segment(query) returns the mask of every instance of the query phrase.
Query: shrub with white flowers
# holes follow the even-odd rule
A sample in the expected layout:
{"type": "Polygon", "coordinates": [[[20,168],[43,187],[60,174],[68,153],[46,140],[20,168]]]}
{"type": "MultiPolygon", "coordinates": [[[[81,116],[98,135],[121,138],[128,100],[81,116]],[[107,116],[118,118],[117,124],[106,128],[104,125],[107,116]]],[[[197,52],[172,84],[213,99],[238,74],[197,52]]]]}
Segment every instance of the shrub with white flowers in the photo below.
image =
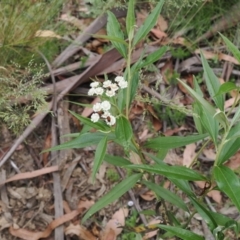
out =
{"type": "MultiPolygon", "coordinates": [[[[91,87],[87,94],[90,96],[96,95],[101,96],[105,96],[110,98],[115,96],[118,90],[121,89],[127,88],[128,84],[126,80],[121,76],[117,76],[114,80],[114,82],[110,81],[112,80],[107,80],[102,83],[96,82],[92,82],[90,85],[91,87]]],[[[111,103],[107,100],[104,100],[93,105],[93,109],[94,113],[91,116],[91,121],[93,122],[97,122],[101,119],[104,119],[107,125],[111,126],[115,125],[116,121],[116,117],[112,115],[110,111],[111,107],[111,103]]]]}

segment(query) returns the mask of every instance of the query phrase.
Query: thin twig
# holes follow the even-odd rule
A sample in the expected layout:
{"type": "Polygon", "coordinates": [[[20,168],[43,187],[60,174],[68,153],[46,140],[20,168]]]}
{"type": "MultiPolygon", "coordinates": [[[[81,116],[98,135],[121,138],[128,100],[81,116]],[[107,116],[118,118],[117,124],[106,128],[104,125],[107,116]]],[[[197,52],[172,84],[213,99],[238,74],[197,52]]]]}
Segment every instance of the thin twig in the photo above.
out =
{"type": "MultiPolygon", "coordinates": [[[[135,208],[139,214],[140,217],[144,225],[147,226],[147,221],[145,217],[146,216],[140,213],[142,210],[139,204],[138,205],[138,201],[137,201],[133,192],[131,188],[130,190],[128,190],[129,195],[132,200],[134,203],[135,208]]],[[[118,167],[116,167],[118,172],[123,179],[125,178],[125,176],[121,169],[118,167]]]]}

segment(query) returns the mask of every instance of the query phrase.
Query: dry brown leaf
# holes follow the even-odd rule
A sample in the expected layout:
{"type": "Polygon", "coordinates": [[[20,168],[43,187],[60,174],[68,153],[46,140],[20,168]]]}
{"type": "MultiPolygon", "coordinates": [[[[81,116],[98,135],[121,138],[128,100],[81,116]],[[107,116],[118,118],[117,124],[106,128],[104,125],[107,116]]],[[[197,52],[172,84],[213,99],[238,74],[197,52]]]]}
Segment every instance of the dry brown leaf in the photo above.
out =
{"type": "Polygon", "coordinates": [[[39,239],[48,237],[54,229],[62,224],[71,220],[77,216],[85,210],[85,208],[80,208],[76,210],[75,210],[70,213],[64,215],[56,219],[49,224],[47,228],[43,231],[35,232],[31,231],[21,228],[16,228],[12,226],[9,229],[10,234],[16,237],[18,237],[25,240],[39,240],[39,239]]]}
{"type": "Polygon", "coordinates": [[[136,164],[141,164],[142,163],[141,160],[140,156],[136,153],[132,151],[130,151],[130,158],[129,158],[131,162],[131,163],[136,164]]]}
{"type": "Polygon", "coordinates": [[[58,171],[59,170],[58,166],[50,166],[52,167],[42,168],[42,169],[30,172],[21,173],[17,174],[3,182],[0,183],[0,187],[1,186],[5,184],[10,182],[24,179],[28,179],[32,178],[46,174],[58,171]]]}
{"type": "Polygon", "coordinates": [[[75,17],[68,14],[62,14],[60,18],[62,20],[68,22],[76,27],[81,30],[84,30],[86,28],[85,21],[79,19],[75,17]]]}
{"type": "Polygon", "coordinates": [[[84,227],[80,225],[74,225],[71,223],[65,230],[65,235],[74,235],[79,236],[80,239],[85,240],[97,240],[97,238],[90,232],[84,227]]]}
{"type": "Polygon", "coordinates": [[[240,165],[240,152],[237,152],[235,155],[230,158],[230,159],[225,165],[233,170],[239,169],[240,165]]]}
{"type": "MultiPolygon", "coordinates": [[[[212,198],[215,202],[220,203],[221,203],[222,199],[222,196],[220,191],[216,190],[212,190],[208,192],[207,195],[208,196],[212,198]]],[[[202,189],[204,189],[206,182],[204,181],[195,181],[195,184],[202,189]]]]}
{"type": "Polygon", "coordinates": [[[239,65],[239,63],[234,57],[221,53],[215,53],[201,49],[199,49],[195,50],[196,55],[197,54],[201,54],[199,53],[202,52],[205,58],[208,59],[215,59],[227,61],[233,63],[237,65],[239,65]]]}
{"type": "Polygon", "coordinates": [[[209,159],[214,161],[216,158],[216,154],[214,150],[215,149],[204,149],[203,152],[204,155],[209,159]]]}
{"type": "Polygon", "coordinates": [[[168,23],[167,22],[162,15],[159,15],[157,22],[157,28],[158,26],[160,30],[164,32],[168,29],[168,23]]]}
{"type": "Polygon", "coordinates": [[[184,151],[183,154],[183,166],[189,167],[194,159],[196,155],[195,151],[196,149],[196,145],[197,144],[193,143],[191,144],[190,144],[186,146],[184,151]]]}
{"type": "Polygon", "coordinates": [[[150,190],[142,194],[140,194],[141,198],[145,200],[146,201],[151,201],[156,198],[156,196],[153,191],[150,190]]]}
{"type": "Polygon", "coordinates": [[[107,223],[105,228],[101,236],[101,240],[116,240],[117,236],[122,232],[123,228],[120,228],[125,226],[125,219],[128,215],[129,210],[126,208],[122,208],[113,214],[112,219],[107,223]]]}
{"type": "Polygon", "coordinates": [[[59,35],[58,35],[52,31],[50,30],[39,30],[35,33],[35,37],[39,37],[50,38],[56,38],[60,39],[63,38],[59,35]]]}
{"type": "Polygon", "coordinates": [[[167,37],[167,34],[164,32],[158,29],[151,29],[150,31],[153,35],[159,39],[161,39],[167,37]]]}
{"type": "Polygon", "coordinates": [[[174,134],[179,132],[180,131],[185,130],[187,129],[183,126],[182,126],[179,128],[169,129],[164,132],[165,137],[166,136],[170,136],[174,135],[174,134]]]}
{"type": "Polygon", "coordinates": [[[153,118],[152,123],[155,131],[157,131],[157,132],[162,129],[162,121],[158,120],[160,119],[153,118]]]}
{"type": "MultiPolygon", "coordinates": [[[[44,147],[43,150],[45,150],[51,148],[52,141],[52,137],[51,133],[49,134],[48,134],[44,143],[44,147]]],[[[50,153],[50,151],[46,151],[48,152],[44,152],[42,158],[43,156],[43,165],[46,166],[48,162],[48,157],[50,153]]]]}
{"type": "MultiPolygon", "coordinates": [[[[157,235],[157,234],[159,230],[159,229],[146,233],[143,237],[143,240],[149,239],[157,235]]],[[[153,219],[155,220],[150,221],[148,225],[160,224],[161,222],[161,221],[157,219],[153,219]]]]}

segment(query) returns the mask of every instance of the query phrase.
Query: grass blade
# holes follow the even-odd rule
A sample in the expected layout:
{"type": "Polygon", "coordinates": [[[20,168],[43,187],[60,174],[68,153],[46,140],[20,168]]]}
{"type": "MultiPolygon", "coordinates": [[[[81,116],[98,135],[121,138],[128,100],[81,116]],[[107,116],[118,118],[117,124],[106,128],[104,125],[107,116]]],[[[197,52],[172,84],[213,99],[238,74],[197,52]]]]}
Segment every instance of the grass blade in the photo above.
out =
{"type": "Polygon", "coordinates": [[[153,173],[165,176],[171,178],[176,179],[180,179],[194,181],[202,180],[206,180],[206,178],[197,172],[188,168],[181,166],[171,166],[162,164],[161,167],[158,163],[158,165],[142,165],[138,164],[140,165],[128,165],[123,167],[125,168],[134,169],[138,169],[143,170],[147,172],[153,173]]]}

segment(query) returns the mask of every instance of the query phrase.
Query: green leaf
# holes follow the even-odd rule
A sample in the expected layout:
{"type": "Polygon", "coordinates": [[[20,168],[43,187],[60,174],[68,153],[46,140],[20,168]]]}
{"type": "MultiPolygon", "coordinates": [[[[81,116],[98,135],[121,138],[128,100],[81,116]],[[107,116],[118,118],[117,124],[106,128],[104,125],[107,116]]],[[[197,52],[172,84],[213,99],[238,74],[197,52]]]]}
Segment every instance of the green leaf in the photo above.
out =
{"type": "Polygon", "coordinates": [[[104,158],[104,162],[105,161],[115,166],[117,166],[121,167],[127,165],[131,165],[132,163],[126,159],[118,156],[114,156],[106,154],[104,158]]]}
{"type": "Polygon", "coordinates": [[[131,140],[133,133],[132,128],[130,123],[124,116],[120,116],[117,120],[115,133],[119,142],[121,143],[121,145],[125,147],[129,145],[129,141],[131,140]]]}
{"type": "Polygon", "coordinates": [[[218,108],[222,111],[224,110],[224,97],[221,95],[216,96],[216,95],[218,92],[221,84],[220,84],[219,80],[216,76],[213,71],[210,67],[207,61],[202,53],[201,54],[201,58],[204,71],[204,75],[209,93],[211,97],[215,103],[218,108]]]}
{"type": "MultiPolygon", "coordinates": [[[[193,117],[196,128],[199,134],[203,134],[204,132],[204,128],[201,122],[200,116],[202,109],[200,104],[198,103],[200,102],[195,102],[192,104],[193,110],[193,117]]],[[[199,94],[202,98],[203,96],[203,94],[199,85],[195,77],[194,78],[194,89],[198,95],[199,94]]]]}
{"type": "Polygon", "coordinates": [[[218,186],[221,191],[222,191],[228,196],[238,209],[240,212],[240,203],[239,199],[240,193],[240,184],[239,179],[232,170],[225,166],[215,166],[214,169],[214,175],[218,186]]]}
{"type": "Polygon", "coordinates": [[[217,141],[219,129],[219,124],[216,119],[216,118],[211,115],[202,107],[201,106],[200,113],[200,118],[202,125],[209,134],[214,142],[215,146],[217,145],[217,141]]]}
{"type": "Polygon", "coordinates": [[[105,122],[97,122],[95,123],[91,121],[91,119],[84,117],[80,115],[69,110],[70,113],[77,118],[80,122],[89,126],[98,130],[104,131],[105,132],[110,131],[110,129],[108,125],[107,126],[105,122]]]}
{"type": "Polygon", "coordinates": [[[106,137],[102,139],[99,143],[96,150],[93,164],[92,177],[93,182],[95,179],[96,174],[99,169],[99,167],[100,167],[105,155],[107,147],[107,137],[106,137]]]}
{"type": "Polygon", "coordinates": [[[153,173],[165,176],[169,178],[178,179],[190,180],[191,181],[206,180],[206,178],[197,172],[183,166],[172,166],[161,164],[160,166],[159,164],[153,165],[142,165],[138,164],[140,165],[130,165],[124,166],[125,168],[134,169],[138,169],[143,170],[147,172],[153,173]]]}
{"type": "MultiPolygon", "coordinates": [[[[233,219],[230,218],[222,214],[216,212],[212,212],[211,210],[211,214],[214,219],[216,222],[218,226],[225,226],[228,224],[226,223],[233,222],[233,219]]],[[[234,221],[235,224],[238,224],[236,223],[238,222],[234,221]]]]}
{"type": "Polygon", "coordinates": [[[204,240],[204,237],[201,236],[196,234],[191,231],[183,229],[180,227],[176,227],[167,225],[163,225],[159,224],[157,226],[161,229],[162,229],[171,233],[180,238],[184,240],[204,240]]]}
{"type": "Polygon", "coordinates": [[[54,151],[66,149],[72,149],[77,148],[75,149],[83,148],[89,146],[97,145],[101,140],[103,138],[106,136],[107,136],[108,140],[112,140],[116,138],[115,134],[112,133],[108,134],[98,132],[94,133],[87,133],[81,134],[77,137],[74,139],[69,141],[62,144],[46,150],[42,152],[53,151],[54,151]]]}
{"type": "Polygon", "coordinates": [[[164,46],[160,48],[156,51],[155,51],[147,56],[146,59],[144,59],[141,63],[139,67],[142,68],[151,64],[157,61],[164,55],[168,48],[167,46],[164,46]]]}
{"type": "Polygon", "coordinates": [[[230,128],[239,120],[240,116],[240,106],[238,106],[238,107],[234,115],[234,116],[231,121],[230,128]]]}
{"type": "Polygon", "coordinates": [[[238,88],[235,83],[231,82],[225,82],[227,83],[223,83],[220,87],[216,95],[216,96],[230,92],[230,91],[238,89],[238,88]]]}
{"type": "Polygon", "coordinates": [[[189,196],[193,197],[195,196],[190,186],[188,181],[184,180],[178,179],[169,178],[170,181],[174,184],[186,194],[189,196]]]}
{"type": "Polygon", "coordinates": [[[154,26],[155,25],[161,11],[162,7],[164,3],[164,0],[160,0],[157,5],[152,12],[146,19],[143,24],[138,30],[134,37],[133,46],[134,46],[140,41],[144,38],[146,37],[149,32],[154,26]]]}
{"type": "Polygon", "coordinates": [[[149,182],[145,181],[143,181],[143,185],[144,184],[150,189],[158,196],[168,202],[174,204],[172,205],[176,206],[181,209],[187,212],[188,212],[188,209],[186,205],[181,198],[170,191],[154,183],[149,182]]]}
{"type": "Polygon", "coordinates": [[[200,95],[197,93],[191,88],[189,86],[179,79],[177,79],[184,87],[193,98],[198,101],[199,104],[201,105],[205,112],[206,112],[210,115],[208,116],[214,116],[217,121],[226,129],[228,128],[228,124],[227,124],[225,116],[224,116],[221,114],[216,114],[216,109],[210,104],[200,95]]]}
{"type": "Polygon", "coordinates": [[[131,35],[131,32],[134,32],[135,20],[135,11],[134,13],[135,7],[134,8],[135,4],[135,0],[129,0],[128,7],[127,15],[126,20],[126,28],[129,40],[130,39],[132,39],[130,35],[131,35]]]}
{"type": "MultiPolygon", "coordinates": [[[[107,31],[107,35],[113,37],[117,37],[115,38],[122,39],[124,42],[124,35],[122,31],[119,23],[116,17],[112,12],[108,11],[108,16],[107,31]]],[[[111,41],[113,45],[124,58],[128,57],[127,56],[127,53],[126,46],[118,41],[117,42],[113,41],[111,41]]]]}
{"type": "Polygon", "coordinates": [[[178,136],[162,137],[158,137],[148,140],[144,145],[144,147],[153,149],[157,150],[162,149],[171,149],[180,147],[196,142],[205,138],[209,135],[207,134],[203,134],[199,135],[191,135],[186,137],[178,136]]]}
{"type": "Polygon", "coordinates": [[[142,174],[135,174],[125,179],[120,183],[113,188],[112,187],[111,191],[104,196],[89,209],[85,215],[82,220],[82,224],[91,216],[98,211],[114,201],[119,199],[120,197],[135,185],[138,180],[142,177],[142,174]]]}
{"type": "Polygon", "coordinates": [[[236,59],[237,59],[237,60],[240,64],[240,52],[236,46],[230,41],[229,40],[229,39],[224,36],[220,33],[219,33],[221,37],[222,37],[228,48],[236,59]]]}
{"type": "Polygon", "coordinates": [[[220,165],[229,160],[230,156],[231,157],[239,150],[240,146],[240,137],[238,137],[240,134],[240,123],[239,123],[235,125],[235,126],[231,128],[228,134],[226,142],[225,142],[220,154],[219,155],[218,159],[216,159],[216,165],[220,165]]]}
{"type": "Polygon", "coordinates": [[[197,210],[201,217],[202,217],[209,227],[212,232],[217,226],[217,224],[215,220],[208,209],[202,205],[196,200],[194,198],[190,198],[196,210],[197,210]]]}

